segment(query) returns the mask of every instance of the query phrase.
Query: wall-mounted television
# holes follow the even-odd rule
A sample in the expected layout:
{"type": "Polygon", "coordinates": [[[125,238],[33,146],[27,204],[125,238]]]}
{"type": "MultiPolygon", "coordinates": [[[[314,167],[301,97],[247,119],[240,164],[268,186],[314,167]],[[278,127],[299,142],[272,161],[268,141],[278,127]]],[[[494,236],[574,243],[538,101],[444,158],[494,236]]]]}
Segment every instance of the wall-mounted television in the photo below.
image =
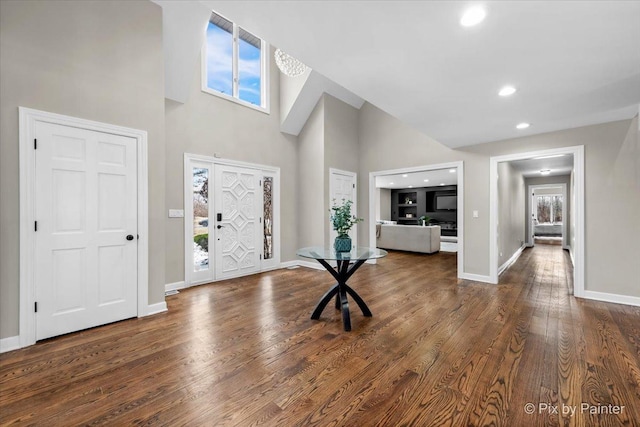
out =
{"type": "Polygon", "coordinates": [[[457,195],[440,195],[436,197],[436,210],[457,210],[457,195]]]}

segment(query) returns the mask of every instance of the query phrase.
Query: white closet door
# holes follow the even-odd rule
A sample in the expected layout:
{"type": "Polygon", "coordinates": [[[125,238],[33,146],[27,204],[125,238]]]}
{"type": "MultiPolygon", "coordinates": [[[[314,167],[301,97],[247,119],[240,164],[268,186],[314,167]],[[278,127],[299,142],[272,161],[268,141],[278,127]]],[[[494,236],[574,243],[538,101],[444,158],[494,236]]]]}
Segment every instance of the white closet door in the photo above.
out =
{"type": "Polygon", "coordinates": [[[36,131],[37,138],[36,163],[36,231],[35,290],[37,306],[36,321],[36,339],[42,339],[137,316],[137,166],[136,141],[131,138],[38,121],[36,131]]]}

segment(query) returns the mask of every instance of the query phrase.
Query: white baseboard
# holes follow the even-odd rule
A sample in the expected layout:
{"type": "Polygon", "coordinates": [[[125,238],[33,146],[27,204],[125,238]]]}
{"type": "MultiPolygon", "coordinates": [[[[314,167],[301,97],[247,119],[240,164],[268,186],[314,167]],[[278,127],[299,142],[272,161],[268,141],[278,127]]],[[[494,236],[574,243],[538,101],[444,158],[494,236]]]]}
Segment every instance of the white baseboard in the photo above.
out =
{"type": "Polygon", "coordinates": [[[317,270],[325,270],[325,268],[320,264],[316,262],[300,260],[296,262],[298,266],[303,267],[309,268],[317,270]]]}
{"type": "Polygon", "coordinates": [[[283,269],[293,267],[299,266],[298,262],[297,260],[293,260],[291,261],[281,262],[279,268],[283,269]]]}
{"type": "Polygon", "coordinates": [[[522,245],[504,264],[500,266],[498,271],[498,275],[502,274],[504,271],[514,263],[515,263],[520,256],[526,245],[522,245]]]}
{"type": "Polygon", "coordinates": [[[464,273],[459,274],[458,277],[460,279],[468,280],[487,283],[494,284],[496,284],[491,280],[490,276],[480,275],[468,273],[464,273]]]}
{"type": "Polygon", "coordinates": [[[166,302],[162,302],[148,305],[147,309],[147,313],[143,316],[149,316],[157,314],[163,312],[168,311],[167,307],[166,302]]]}
{"type": "Polygon", "coordinates": [[[20,341],[19,336],[11,336],[13,337],[9,337],[0,339],[0,353],[2,353],[12,351],[21,348],[20,345],[20,341]]]}
{"type": "Polygon", "coordinates": [[[583,295],[580,297],[582,298],[604,302],[608,302],[612,303],[629,305],[636,306],[640,306],[640,297],[629,296],[625,295],[606,293],[602,292],[585,290],[583,295]]]}
{"type": "Polygon", "coordinates": [[[183,289],[186,287],[184,281],[178,281],[180,282],[168,283],[170,284],[165,284],[165,293],[169,291],[173,291],[183,289]]]}

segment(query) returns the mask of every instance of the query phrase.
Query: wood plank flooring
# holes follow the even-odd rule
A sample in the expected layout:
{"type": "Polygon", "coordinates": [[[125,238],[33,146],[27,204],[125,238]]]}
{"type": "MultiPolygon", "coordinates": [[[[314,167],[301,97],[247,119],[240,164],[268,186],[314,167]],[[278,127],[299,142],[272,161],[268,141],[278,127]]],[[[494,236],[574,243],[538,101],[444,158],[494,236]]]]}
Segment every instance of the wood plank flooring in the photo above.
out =
{"type": "Polygon", "coordinates": [[[167,298],[169,312],[145,318],[129,320],[44,341],[34,346],[0,355],[0,424],[56,426],[88,425],[325,426],[556,426],[640,426],[640,308],[578,299],[571,296],[571,265],[567,254],[558,246],[540,245],[524,251],[519,260],[502,275],[499,286],[456,280],[456,254],[446,253],[427,255],[393,252],[376,265],[364,265],[349,282],[368,304],[374,317],[364,318],[355,303],[351,303],[352,332],[343,332],[340,313],[330,303],[318,322],[309,319],[314,306],[332,283],[328,272],[303,268],[277,271],[184,290],[167,298]]]}

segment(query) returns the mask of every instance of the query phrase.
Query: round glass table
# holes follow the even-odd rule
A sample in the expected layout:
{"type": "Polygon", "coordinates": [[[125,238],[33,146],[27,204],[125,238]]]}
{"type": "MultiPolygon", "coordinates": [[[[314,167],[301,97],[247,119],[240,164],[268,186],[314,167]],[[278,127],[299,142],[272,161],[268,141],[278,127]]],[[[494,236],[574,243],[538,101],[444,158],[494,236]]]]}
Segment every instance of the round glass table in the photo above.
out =
{"type": "Polygon", "coordinates": [[[347,298],[347,294],[351,296],[361,309],[364,316],[371,317],[372,313],[362,299],[352,288],[347,285],[347,281],[355,272],[360,266],[370,259],[374,259],[381,258],[387,255],[387,251],[377,248],[361,247],[357,247],[348,252],[337,252],[331,247],[326,247],[319,246],[315,247],[308,247],[302,248],[297,251],[298,256],[306,258],[314,259],[324,266],[327,271],[337,280],[337,283],[328,290],[318,303],[310,319],[318,320],[322,312],[331,299],[335,296],[335,308],[342,311],[343,326],[345,331],[351,331],[351,326],[349,308],[349,304],[347,298]],[[335,261],[337,265],[337,269],[330,265],[328,261],[335,261]]]}

